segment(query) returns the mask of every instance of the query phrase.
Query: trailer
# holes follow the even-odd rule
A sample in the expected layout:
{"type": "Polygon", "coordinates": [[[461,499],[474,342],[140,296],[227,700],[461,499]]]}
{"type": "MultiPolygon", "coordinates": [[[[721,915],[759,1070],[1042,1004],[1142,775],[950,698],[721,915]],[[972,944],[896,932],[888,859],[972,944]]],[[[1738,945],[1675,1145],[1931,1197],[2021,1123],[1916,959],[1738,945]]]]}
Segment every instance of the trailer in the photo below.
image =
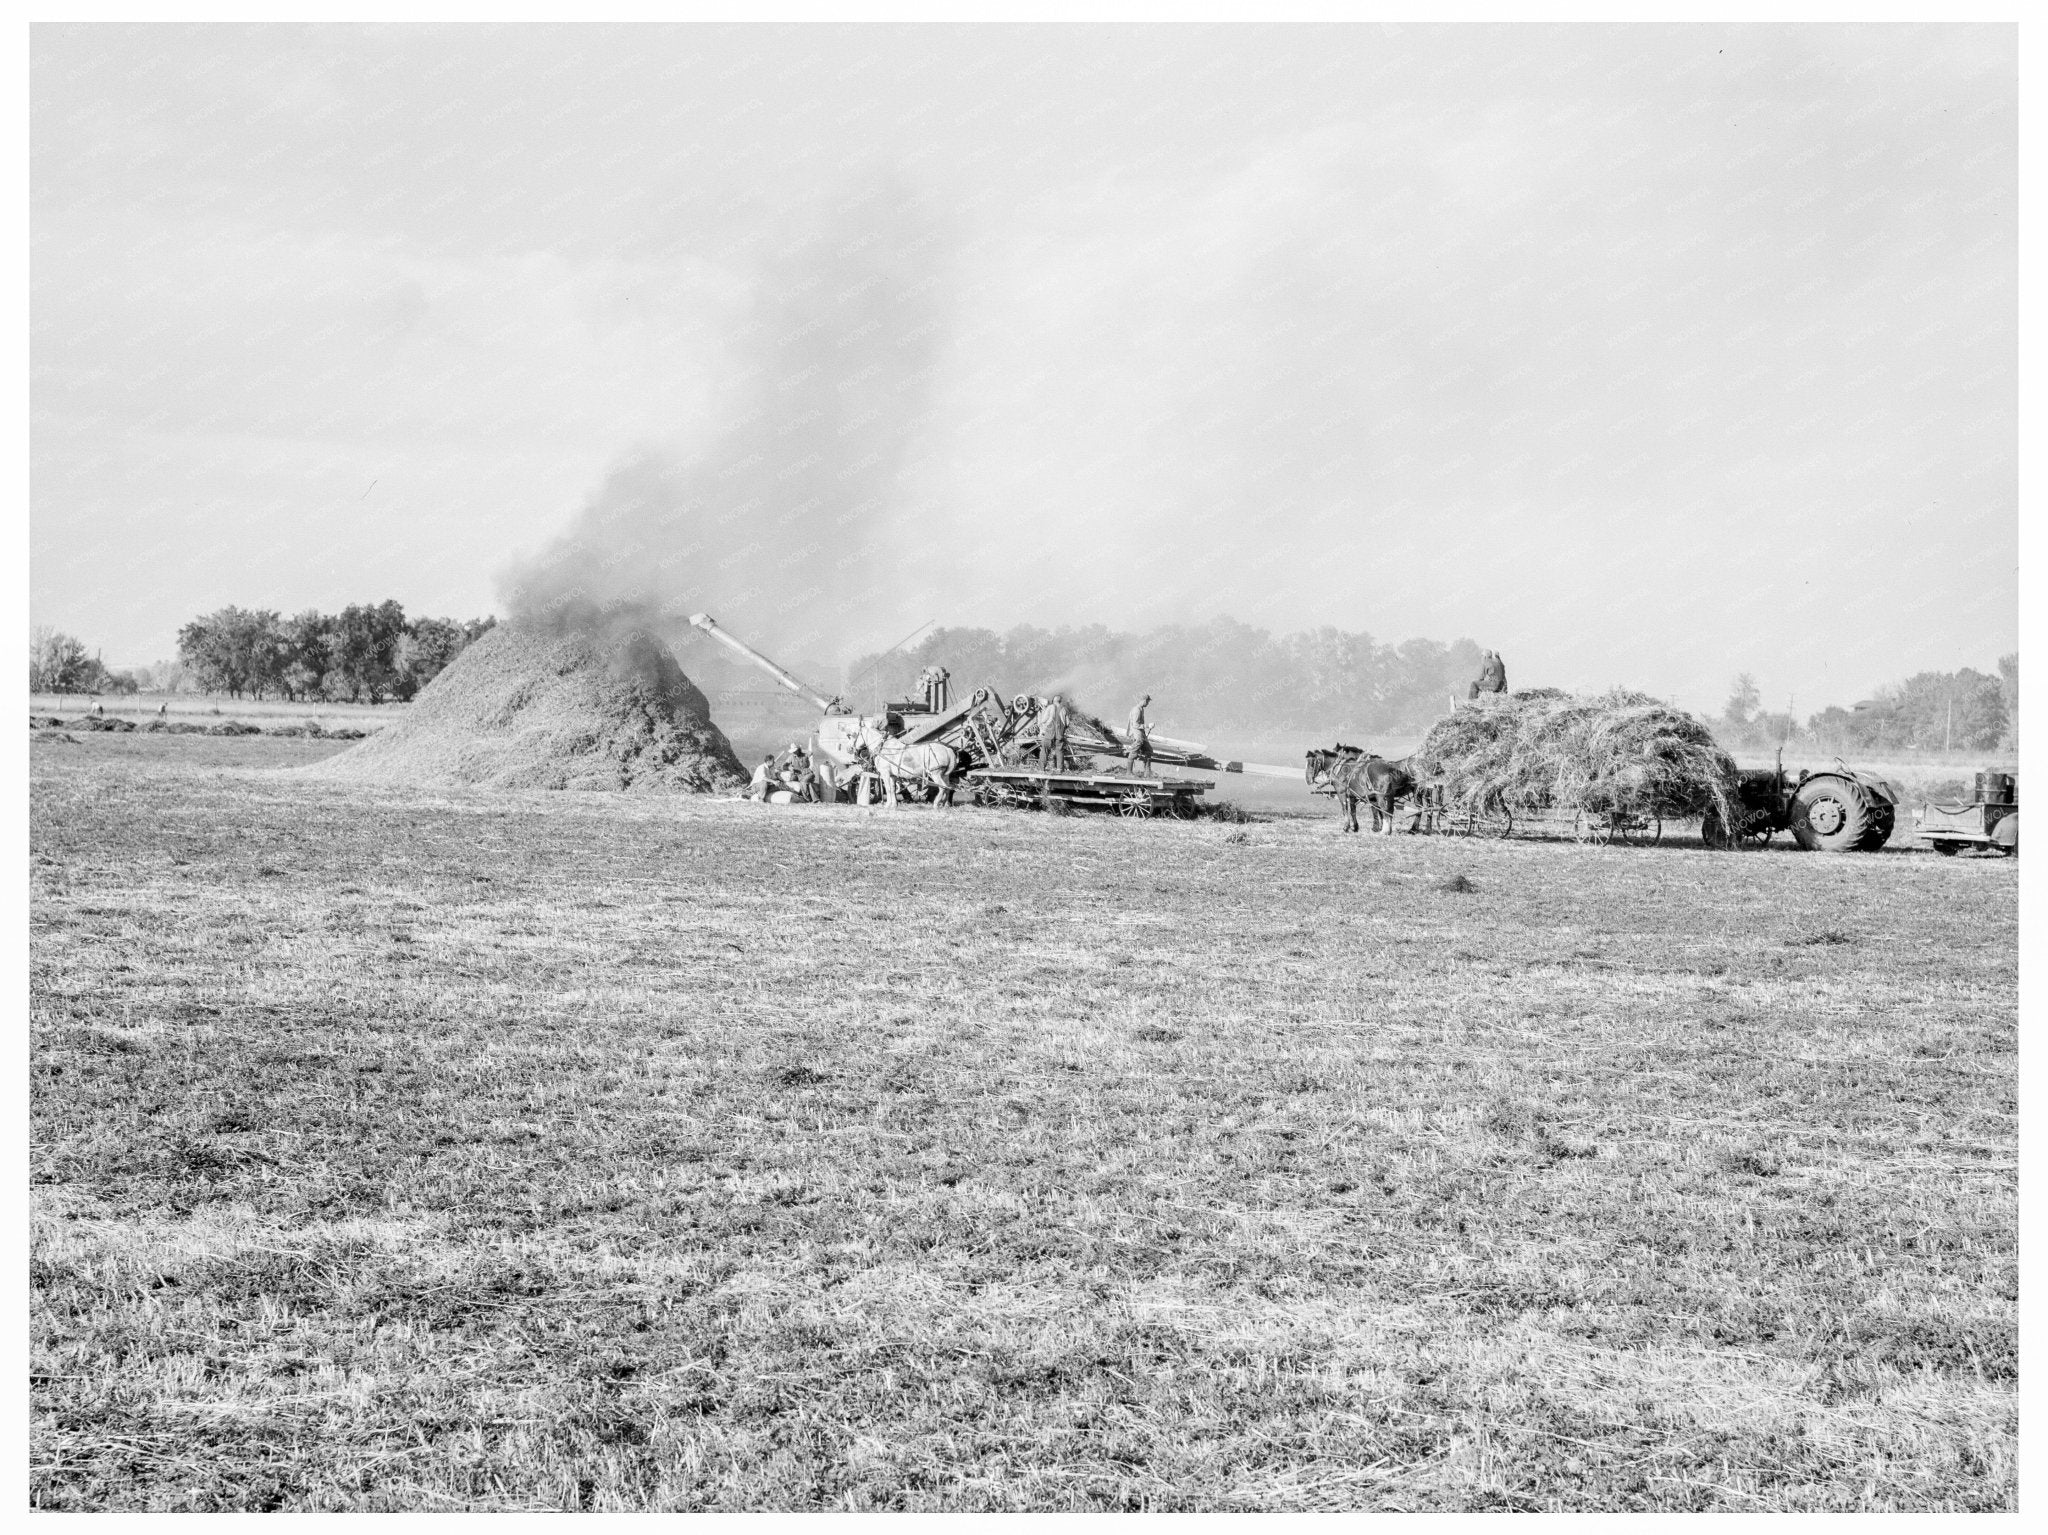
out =
{"type": "Polygon", "coordinates": [[[1965,803],[1945,805],[1926,801],[1914,811],[1914,834],[1941,854],[1953,856],[1973,847],[2015,857],[2018,852],[2017,776],[1989,770],[1977,773],[1973,798],[1965,803]]]}

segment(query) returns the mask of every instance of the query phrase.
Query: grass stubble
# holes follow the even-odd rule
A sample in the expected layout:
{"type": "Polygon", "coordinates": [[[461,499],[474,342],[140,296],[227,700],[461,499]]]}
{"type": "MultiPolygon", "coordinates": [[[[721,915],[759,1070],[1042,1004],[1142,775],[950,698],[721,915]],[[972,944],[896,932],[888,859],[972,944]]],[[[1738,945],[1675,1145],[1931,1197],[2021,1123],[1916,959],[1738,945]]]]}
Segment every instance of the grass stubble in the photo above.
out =
{"type": "Polygon", "coordinates": [[[1230,826],[571,795],[393,791],[307,782],[274,770],[333,749],[313,741],[103,737],[32,753],[32,1502],[46,1508],[2000,1509],[2016,1499],[2016,898],[2012,864],[1899,853],[1851,857],[1340,836],[1322,815],[1230,826]]]}

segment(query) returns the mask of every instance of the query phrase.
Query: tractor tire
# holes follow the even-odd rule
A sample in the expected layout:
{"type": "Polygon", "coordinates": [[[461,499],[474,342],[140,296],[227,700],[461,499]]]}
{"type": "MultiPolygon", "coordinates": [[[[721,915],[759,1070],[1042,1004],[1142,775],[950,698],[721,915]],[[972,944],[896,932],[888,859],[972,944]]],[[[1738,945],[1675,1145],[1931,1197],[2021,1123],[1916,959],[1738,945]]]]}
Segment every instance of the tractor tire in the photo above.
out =
{"type": "Polygon", "coordinates": [[[1892,807],[1876,802],[1862,787],[1850,779],[1834,774],[1822,774],[1809,779],[1794,794],[1790,817],[1792,835],[1803,849],[1829,852],[1874,851],[1884,845],[1892,828],[1892,807]]]}

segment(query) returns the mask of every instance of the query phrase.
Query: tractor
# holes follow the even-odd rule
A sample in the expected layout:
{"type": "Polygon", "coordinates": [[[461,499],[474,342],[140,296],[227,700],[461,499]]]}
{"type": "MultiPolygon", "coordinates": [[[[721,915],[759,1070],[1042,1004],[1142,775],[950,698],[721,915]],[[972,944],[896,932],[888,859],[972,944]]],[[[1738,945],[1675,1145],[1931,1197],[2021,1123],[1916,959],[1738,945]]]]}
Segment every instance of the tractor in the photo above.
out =
{"type": "Polygon", "coordinates": [[[1716,815],[1707,817],[1702,826],[1702,839],[1712,846],[1764,846],[1781,830],[1805,850],[1830,852],[1877,851],[1885,845],[1894,830],[1901,795],[1891,782],[1848,766],[1838,758],[1832,768],[1816,772],[1802,770],[1794,780],[1787,777],[1780,754],[1774,768],[1740,770],[1737,811],[1740,821],[1731,834],[1716,815]]]}

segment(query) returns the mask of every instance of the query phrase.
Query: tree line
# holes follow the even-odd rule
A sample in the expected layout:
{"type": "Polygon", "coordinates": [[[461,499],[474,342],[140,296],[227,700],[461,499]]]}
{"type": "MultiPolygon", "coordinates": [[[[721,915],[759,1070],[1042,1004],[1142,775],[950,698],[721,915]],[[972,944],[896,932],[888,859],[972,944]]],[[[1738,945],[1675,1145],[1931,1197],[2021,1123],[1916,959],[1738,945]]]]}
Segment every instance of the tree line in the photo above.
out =
{"type": "Polygon", "coordinates": [[[2018,656],[2016,652],[1998,658],[1996,677],[1967,667],[1951,672],[1922,672],[1878,689],[1870,698],[1848,707],[1832,705],[1797,722],[1789,710],[1775,713],[1764,709],[1754,677],[1746,673],[1737,675],[1715,731],[1724,744],[1761,751],[1784,743],[1842,754],[1942,750],[1983,751],[2009,748],[2016,742],[2018,721],[2018,656]]]}
{"type": "Polygon", "coordinates": [[[1278,636],[1224,616],[1196,625],[1169,625],[1140,633],[1119,633],[1101,625],[1046,630],[1025,624],[1003,633],[979,628],[938,628],[909,650],[861,657],[849,670],[849,701],[862,708],[907,695],[927,663],[949,667],[956,700],[972,687],[993,686],[1000,694],[1062,692],[1119,725],[1129,707],[1148,692],[1156,698],[1152,714],[1169,736],[1178,729],[1218,731],[1255,737],[1264,733],[1335,732],[1340,738],[1419,730],[1445,712],[1449,696],[1463,697],[1480,668],[1483,652],[1472,640],[1381,643],[1368,633],[1324,627],[1278,636]]]}
{"type": "Polygon", "coordinates": [[[121,693],[192,690],[241,697],[374,703],[409,700],[473,640],[496,624],[493,617],[465,621],[427,617],[408,619],[398,601],[350,606],[333,615],[310,609],[288,618],[273,610],[226,607],[187,622],[178,633],[178,660],[120,671],[109,669],[76,638],[45,627],[31,636],[30,690],[45,693],[121,693]]]}

